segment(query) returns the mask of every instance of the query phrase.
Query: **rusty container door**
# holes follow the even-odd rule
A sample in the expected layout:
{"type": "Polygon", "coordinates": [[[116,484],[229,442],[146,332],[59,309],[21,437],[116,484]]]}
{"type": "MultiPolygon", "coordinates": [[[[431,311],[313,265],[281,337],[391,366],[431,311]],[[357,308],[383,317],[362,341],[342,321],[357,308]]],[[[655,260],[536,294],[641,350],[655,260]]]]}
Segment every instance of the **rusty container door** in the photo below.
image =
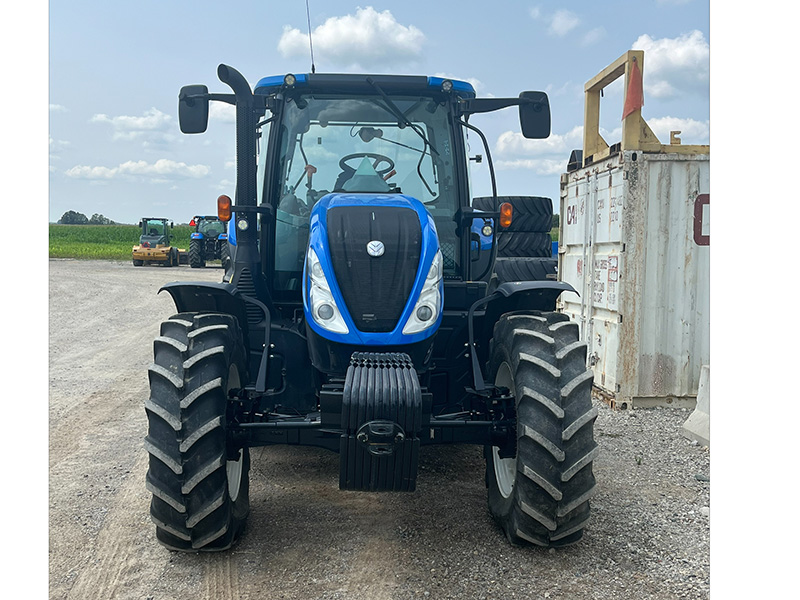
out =
{"type": "Polygon", "coordinates": [[[562,175],[560,205],[559,279],[573,285],[580,295],[562,294],[558,308],[580,324],[582,338],[589,344],[588,360],[595,373],[595,390],[619,408],[665,404],[693,406],[697,395],[701,366],[709,363],[709,155],[625,151],[562,175]]]}

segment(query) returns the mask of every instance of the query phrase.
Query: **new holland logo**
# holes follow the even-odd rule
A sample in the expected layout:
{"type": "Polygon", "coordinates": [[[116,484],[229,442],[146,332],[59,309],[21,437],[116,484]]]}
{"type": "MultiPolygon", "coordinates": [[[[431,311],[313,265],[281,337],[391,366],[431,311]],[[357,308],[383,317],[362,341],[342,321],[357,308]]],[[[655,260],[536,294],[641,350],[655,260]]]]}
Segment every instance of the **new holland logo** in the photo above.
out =
{"type": "Polygon", "coordinates": [[[367,245],[367,251],[369,255],[375,257],[379,257],[383,255],[385,251],[385,247],[383,243],[377,240],[372,240],[367,245]]]}

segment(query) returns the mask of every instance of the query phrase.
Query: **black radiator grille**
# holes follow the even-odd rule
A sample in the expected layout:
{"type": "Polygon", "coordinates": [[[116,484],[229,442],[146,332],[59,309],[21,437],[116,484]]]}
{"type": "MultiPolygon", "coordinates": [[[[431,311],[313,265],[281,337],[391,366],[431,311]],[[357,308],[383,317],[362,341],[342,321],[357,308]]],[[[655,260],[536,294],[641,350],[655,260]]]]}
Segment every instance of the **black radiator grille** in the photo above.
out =
{"type": "Polygon", "coordinates": [[[364,332],[388,332],[394,329],[411,292],[419,265],[421,246],[421,229],[417,213],[409,208],[377,206],[351,206],[331,208],[327,213],[328,239],[334,273],[349,312],[357,328],[364,332]],[[372,241],[381,241],[385,249],[383,255],[377,257],[369,256],[366,246],[372,241]]]}

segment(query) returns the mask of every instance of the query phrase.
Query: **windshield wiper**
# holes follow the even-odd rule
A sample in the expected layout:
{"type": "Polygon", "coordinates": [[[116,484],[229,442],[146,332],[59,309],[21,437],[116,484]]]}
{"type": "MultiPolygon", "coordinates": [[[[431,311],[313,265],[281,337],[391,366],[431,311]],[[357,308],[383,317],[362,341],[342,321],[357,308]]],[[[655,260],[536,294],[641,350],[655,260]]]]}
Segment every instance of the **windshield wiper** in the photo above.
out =
{"type": "Polygon", "coordinates": [[[437,195],[431,188],[422,174],[421,169],[422,162],[426,153],[425,150],[429,148],[439,156],[439,153],[433,145],[429,142],[427,138],[417,125],[413,124],[377,83],[369,75],[366,80],[381,96],[386,104],[386,108],[398,119],[399,125],[403,125],[411,128],[424,141],[424,147],[417,166],[417,173],[430,194],[435,198],[437,195]]]}
{"type": "Polygon", "coordinates": [[[433,145],[429,142],[427,138],[417,125],[413,124],[397,106],[385,92],[372,78],[368,76],[367,81],[381,96],[385,102],[389,111],[398,119],[399,124],[410,127],[418,134],[428,148],[429,146],[432,151],[439,155],[439,153],[433,145]]]}

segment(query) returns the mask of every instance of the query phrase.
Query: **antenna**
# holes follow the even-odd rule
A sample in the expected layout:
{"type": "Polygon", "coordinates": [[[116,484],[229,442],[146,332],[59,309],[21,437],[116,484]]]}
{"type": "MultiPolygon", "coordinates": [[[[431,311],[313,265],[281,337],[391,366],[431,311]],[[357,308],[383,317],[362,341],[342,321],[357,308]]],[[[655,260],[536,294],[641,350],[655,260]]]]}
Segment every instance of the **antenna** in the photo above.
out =
{"type": "Polygon", "coordinates": [[[315,69],[313,49],[312,34],[311,28],[310,13],[309,4],[308,0],[306,0],[307,19],[309,40],[311,59],[311,74],[315,73],[315,69]]]}

